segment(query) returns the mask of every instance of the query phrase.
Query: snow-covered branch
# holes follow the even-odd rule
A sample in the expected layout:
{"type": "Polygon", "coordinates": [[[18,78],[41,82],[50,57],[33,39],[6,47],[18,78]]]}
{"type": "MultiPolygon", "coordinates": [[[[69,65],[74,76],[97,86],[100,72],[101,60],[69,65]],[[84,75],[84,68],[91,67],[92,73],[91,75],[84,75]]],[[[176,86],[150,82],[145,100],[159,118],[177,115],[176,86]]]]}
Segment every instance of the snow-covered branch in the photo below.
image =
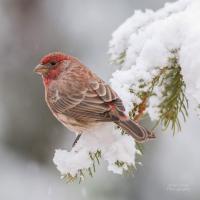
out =
{"type": "Polygon", "coordinates": [[[78,178],[81,182],[87,174],[88,175],[92,176],[96,169],[96,164],[99,164],[100,160],[103,159],[108,163],[108,170],[118,174],[122,174],[123,172],[135,167],[135,157],[136,153],[141,153],[135,147],[135,143],[132,137],[127,135],[122,135],[119,129],[115,127],[113,123],[107,123],[105,124],[101,124],[97,126],[81,136],[77,144],[73,147],[71,151],[69,152],[65,150],[56,150],[54,158],[54,162],[64,178],[68,181],[72,181],[78,178]]]}
{"type": "Polygon", "coordinates": [[[200,62],[199,52],[200,48],[200,28],[198,20],[200,16],[200,2],[197,0],[179,0],[178,2],[166,4],[165,7],[155,12],[151,10],[142,11],[138,11],[115,31],[112,38],[109,51],[112,61],[120,66],[120,70],[115,71],[111,80],[112,85],[127,104],[127,109],[133,116],[140,113],[139,106],[145,101],[145,105],[143,105],[143,112],[149,115],[152,120],[160,122],[164,129],[171,125],[173,131],[180,130],[181,124],[180,119],[186,120],[188,105],[196,108],[199,113],[200,95],[200,70],[199,66],[200,62]]]}

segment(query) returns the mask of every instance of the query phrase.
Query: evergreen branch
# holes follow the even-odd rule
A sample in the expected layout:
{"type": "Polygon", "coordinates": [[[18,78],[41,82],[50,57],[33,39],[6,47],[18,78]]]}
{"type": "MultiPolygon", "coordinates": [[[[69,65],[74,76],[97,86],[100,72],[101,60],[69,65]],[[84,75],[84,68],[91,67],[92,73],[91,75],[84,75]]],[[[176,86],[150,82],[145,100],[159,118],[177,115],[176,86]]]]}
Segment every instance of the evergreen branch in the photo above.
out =
{"type": "Polygon", "coordinates": [[[89,152],[89,156],[92,162],[92,163],[91,167],[90,167],[86,169],[79,169],[77,173],[78,174],[73,175],[69,173],[62,175],[62,177],[61,178],[65,180],[67,183],[71,183],[77,180],[79,180],[79,184],[80,183],[84,180],[87,175],[90,175],[88,176],[93,177],[93,175],[96,171],[96,164],[100,164],[101,155],[101,151],[99,150],[98,149],[95,153],[89,152]]]}
{"type": "MultiPolygon", "coordinates": [[[[160,104],[159,106],[160,110],[160,118],[159,122],[163,124],[164,128],[168,128],[171,123],[171,128],[173,129],[173,133],[177,132],[176,131],[176,130],[180,131],[181,129],[180,121],[179,117],[179,113],[181,113],[183,117],[184,121],[185,121],[188,114],[187,110],[188,108],[188,101],[185,95],[185,90],[186,86],[184,82],[183,77],[181,73],[181,67],[178,61],[178,50],[174,50],[170,52],[172,53],[172,56],[173,57],[169,58],[167,69],[162,77],[164,83],[163,99],[160,104]]],[[[158,85],[161,86],[163,85],[158,85]]]]}
{"type": "Polygon", "coordinates": [[[121,52],[119,56],[115,61],[114,59],[114,63],[122,65],[120,64],[123,64],[126,56],[126,51],[125,49],[122,53],[121,52]]]}
{"type": "Polygon", "coordinates": [[[177,130],[181,130],[181,126],[179,116],[180,118],[179,112],[185,121],[188,115],[188,101],[185,95],[185,90],[186,86],[181,73],[181,67],[179,63],[178,53],[179,49],[175,49],[170,51],[172,56],[168,60],[168,65],[161,69],[158,66],[157,69],[160,69],[158,74],[155,76],[153,78],[150,82],[146,83],[142,80],[140,80],[139,91],[135,91],[130,87],[130,92],[134,94],[141,99],[141,103],[137,105],[137,104],[133,103],[133,109],[129,113],[131,118],[137,121],[141,119],[144,115],[147,107],[148,107],[148,101],[152,96],[157,95],[154,90],[156,86],[163,89],[162,94],[162,98],[159,106],[158,104],[160,117],[154,128],[159,124],[163,125],[164,129],[167,129],[171,125],[174,134],[177,130]],[[148,88],[144,90],[143,88],[148,88]]]}

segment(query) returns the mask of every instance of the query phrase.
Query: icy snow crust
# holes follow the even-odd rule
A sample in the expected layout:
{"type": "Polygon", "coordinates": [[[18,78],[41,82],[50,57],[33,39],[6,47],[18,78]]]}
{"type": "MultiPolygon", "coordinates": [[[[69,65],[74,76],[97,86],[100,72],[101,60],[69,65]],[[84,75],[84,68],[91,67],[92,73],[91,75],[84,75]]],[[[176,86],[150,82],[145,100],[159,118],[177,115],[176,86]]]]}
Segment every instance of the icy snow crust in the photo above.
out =
{"type": "MultiPolygon", "coordinates": [[[[179,62],[182,68],[182,72],[186,86],[186,94],[189,101],[194,107],[198,107],[200,103],[200,25],[199,21],[200,17],[200,0],[180,0],[176,2],[167,4],[161,9],[155,12],[151,10],[141,11],[135,11],[134,15],[125,21],[113,34],[110,44],[109,52],[112,61],[120,61],[121,56],[123,59],[123,63],[120,63],[121,69],[114,72],[111,81],[112,86],[123,100],[127,112],[131,110],[133,102],[140,103],[140,99],[129,91],[130,87],[139,92],[139,80],[150,81],[154,76],[158,74],[158,71],[167,65],[168,58],[170,57],[170,50],[175,49],[179,49],[179,62]]],[[[108,170],[120,174],[127,169],[128,165],[135,165],[135,156],[137,152],[135,146],[134,140],[128,135],[122,135],[120,129],[116,129],[113,123],[105,123],[83,134],[75,147],[71,151],[61,150],[56,150],[55,155],[53,160],[62,175],[69,174],[73,176],[77,175],[79,170],[91,168],[93,163],[89,153],[94,153],[98,150],[101,151],[101,157],[108,162],[108,170]],[[117,161],[126,163],[120,167],[116,165],[117,161]]],[[[162,88],[154,88],[157,96],[150,98],[149,105],[147,111],[152,120],[157,120],[159,117],[159,111],[158,106],[161,100],[162,88]]]]}

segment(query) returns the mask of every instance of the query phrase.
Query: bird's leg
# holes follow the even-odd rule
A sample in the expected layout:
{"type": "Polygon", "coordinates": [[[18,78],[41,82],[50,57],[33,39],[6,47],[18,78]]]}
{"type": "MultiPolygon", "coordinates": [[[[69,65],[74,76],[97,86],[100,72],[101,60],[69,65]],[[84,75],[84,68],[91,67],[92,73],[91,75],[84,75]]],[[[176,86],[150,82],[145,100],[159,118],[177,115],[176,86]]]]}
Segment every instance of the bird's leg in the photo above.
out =
{"type": "Polygon", "coordinates": [[[73,142],[72,149],[74,147],[80,138],[81,136],[80,132],[76,137],[75,141],[73,142]]]}

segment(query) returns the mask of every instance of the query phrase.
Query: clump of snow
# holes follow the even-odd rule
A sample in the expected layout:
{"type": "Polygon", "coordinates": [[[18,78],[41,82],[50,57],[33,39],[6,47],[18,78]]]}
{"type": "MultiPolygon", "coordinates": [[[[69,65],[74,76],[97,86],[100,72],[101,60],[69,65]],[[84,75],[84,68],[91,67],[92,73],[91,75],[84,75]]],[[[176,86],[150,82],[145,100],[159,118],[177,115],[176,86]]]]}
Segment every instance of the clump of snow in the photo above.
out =
{"type": "MultiPolygon", "coordinates": [[[[109,53],[112,61],[114,61],[120,65],[122,69],[114,72],[111,81],[113,87],[127,104],[126,105],[128,112],[132,109],[131,105],[133,102],[137,104],[140,103],[140,99],[135,94],[131,94],[127,88],[132,88],[137,93],[141,92],[140,84],[141,80],[148,84],[159,72],[161,70],[168,65],[168,60],[171,56],[171,51],[175,49],[178,50],[179,63],[182,69],[181,70],[186,86],[186,96],[189,102],[196,102],[196,108],[200,103],[200,58],[199,54],[200,50],[200,25],[198,19],[200,19],[200,0],[180,0],[174,3],[168,3],[161,9],[157,11],[147,10],[145,12],[139,11],[135,11],[134,15],[124,22],[113,34],[110,43],[109,53]]],[[[162,88],[156,88],[155,94],[148,103],[148,107],[146,111],[150,116],[152,120],[158,120],[160,115],[159,112],[159,105],[162,99],[161,92],[162,88]]],[[[141,89],[145,92],[145,87],[141,89]]]]}
{"type": "Polygon", "coordinates": [[[80,150],[82,151],[77,152],[73,150],[74,151],[69,152],[65,150],[56,150],[55,155],[53,160],[55,164],[56,164],[58,169],[61,173],[63,175],[70,173],[73,177],[78,173],[78,170],[83,169],[87,169],[92,165],[92,161],[90,158],[89,153],[90,152],[85,149],[80,150]]]}
{"type": "Polygon", "coordinates": [[[80,170],[86,170],[93,167],[94,160],[92,159],[90,155],[94,155],[97,151],[101,152],[101,158],[108,162],[108,170],[115,172],[113,173],[122,174],[123,170],[128,170],[128,166],[135,166],[135,154],[137,153],[134,140],[131,136],[126,135],[122,135],[120,130],[112,123],[104,123],[106,124],[101,124],[89,130],[81,136],[77,144],[73,147],[71,151],[61,150],[56,150],[55,155],[53,160],[57,167],[57,168],[61,173],[63,175],[69,174],[74,177],[78,174],[80,170]],[[118,162],[125,163],[121,166],[119,166],[115,163],[118,162]]]}
{"type": "Polygon", "coordinates": [[[135,144],[133,139],[131,136],[125,135],[121,135],[119,132],[117,135],[114,131],[113,136],[115,137],[115,141],[110,145],[109,146],[104,153],[103,157],[108,163],[108,170],[118,174],[122,174],[123,172],[123,170],[128,170],[128,166],[134,166],[135,164],[135,154],[136,152],[134,144],[135,144]],[[120,167],[116,165],[116,161],[119,161],[125,163],[122,167],[120,167]]]}

